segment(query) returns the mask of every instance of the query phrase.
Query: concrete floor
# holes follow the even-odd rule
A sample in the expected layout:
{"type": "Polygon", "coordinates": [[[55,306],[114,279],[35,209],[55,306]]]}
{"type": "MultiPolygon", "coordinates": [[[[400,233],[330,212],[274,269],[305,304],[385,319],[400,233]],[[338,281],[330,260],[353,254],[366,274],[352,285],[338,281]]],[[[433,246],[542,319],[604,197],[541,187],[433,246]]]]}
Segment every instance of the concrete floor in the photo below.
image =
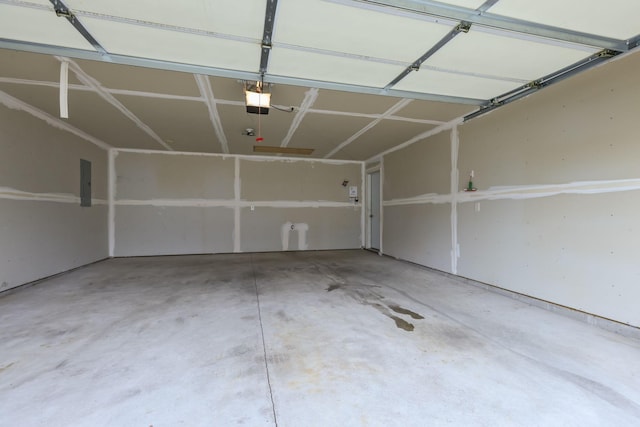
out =
{"type": "Polygon", "coordinates": [[[418,267],[362,251],[311,252],[112,259],[0,296],[0,426],[272,426],[613,426],[640,426],[640,342],[458,281],[418,267]]]}

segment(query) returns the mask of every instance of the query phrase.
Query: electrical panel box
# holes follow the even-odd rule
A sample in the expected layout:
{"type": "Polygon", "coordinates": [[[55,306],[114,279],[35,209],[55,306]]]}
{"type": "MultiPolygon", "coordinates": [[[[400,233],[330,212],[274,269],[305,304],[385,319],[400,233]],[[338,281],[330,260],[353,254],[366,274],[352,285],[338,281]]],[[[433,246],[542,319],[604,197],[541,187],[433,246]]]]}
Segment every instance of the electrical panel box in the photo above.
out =
{"type": "Polygon", "coordinates": [[[81,206],[86,207],[90,207],[92,203],[91,180],[91,162],[80,158],[80,202],[81,206]]]}

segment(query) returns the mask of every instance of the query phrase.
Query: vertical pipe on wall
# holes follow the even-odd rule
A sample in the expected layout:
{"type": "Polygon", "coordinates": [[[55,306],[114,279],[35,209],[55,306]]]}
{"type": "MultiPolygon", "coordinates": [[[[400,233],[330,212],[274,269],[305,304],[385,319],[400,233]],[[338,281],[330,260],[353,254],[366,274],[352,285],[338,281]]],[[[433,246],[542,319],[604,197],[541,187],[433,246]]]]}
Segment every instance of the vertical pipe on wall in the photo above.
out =
{"type": "Polygon", "coordinates": [[[234,207],[234,231],[233,235],[234,243],[234,253],[238,253],[241,252],[240,235],[241,228],[240,219],[240,199],[241,195],[240,166],[240,158],[235,156],[235,162],[234,193],[235,202],[234,207]]]}
{"type": "Polygon", "coordinates": [[[457,211],[459,179],[458,163],[459,141],[458,126],[456,125],[451,130],[451,180],[450,178],[451,188],[450,190],[451,194],[451,274],[457,274],[457,266],[459,253],[458,246],[458,239],[457,230],[458,226],[457,211]]]}
{"type": "Polygon", "coordinates": [[[384,157],[380,157],[380,178],[379,193],[380,191],[379,202],[380,206],[379,213],[379,231],[380,239],[379,246],[380,246],[379,250],[379,254],[382,255],[383,253],[383,240],[384,218],[384,190],[383,192],[385,178],[384,177],[384,157]]]}
{"type": "Polygon", "coordinates": [[[108,194],[108,222],[107,226],[108,232],[108,253],[109,257],[114,257],[115,247],[115,203],[116,181],[115,159],[117,155],[117,151],[111,147],[108,152],[108,168],[107,172],[108,194]]]}
{"type": "Polygon", "coordinates": [[[361,217],[361,247],[364,248],[366,247],[366,229],[365,208],[367,201],[366,187],[365,183],[366,177],[366,169],[364,161],[361,165],[361,182],[360,195],[361,217]]]}

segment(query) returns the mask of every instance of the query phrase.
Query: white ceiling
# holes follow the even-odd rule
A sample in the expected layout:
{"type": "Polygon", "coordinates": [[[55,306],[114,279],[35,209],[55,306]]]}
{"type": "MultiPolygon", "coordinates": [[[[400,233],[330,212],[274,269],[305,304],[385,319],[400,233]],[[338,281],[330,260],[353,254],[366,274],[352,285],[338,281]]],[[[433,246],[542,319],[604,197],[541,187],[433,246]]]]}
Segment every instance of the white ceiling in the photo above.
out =
{"type": "MultiPolygon", "coordinates": [[[[439,2],[426,0],[249,0],[235,1],[209,0],[108,0],[65,0],[56,2],[58,11],[68,8],[74,19],[98,44],[93,44],[64,17],[56,15],[51,0],[0,0],[0,48],[28,51],[66,57],[184,72],[197,76],[218,76],[205,80],[196,76],[196,87],[177,89],[183,103],[189,95],[207,108],[215,137],[225,144],[227,128],[256,120],[239,110],[239,119],[228,109],[242,107],[240,97],[224,95],[233,84],[215,79],[258,80],[274,83],[273,103],[294,107],[293,119],[269,119],[279,145],[305,145],[293,135],[298,130],[313,128],[310,117],[320,118],[313,104],[327,102],[335,120],[342,112],[333,90],[376,95],[375,122],[369,129],[392,122],[398,111],[387,111],[402,99],[439,102],[462,114],[494,104],[506,94],[521,92],[574,64],[588,63],[606,48],[616,54],[635,48],[639,31],[640,2],[636,0],[610,0],[605,3],[593,0],[452,0],[439,2]]],[[[124,77],[109,82],[107,69],[117,73],[115,66],[95,67],[86,62],[79,65],[98,74],[86,73],[106,88],[103,92],[82,79],[78,81],[106,101],[119,84],[134,92],[147,92],[145,80],[135,86],[124,77]]],[[[345,132],[322,151],[340,157],[339,146],[352,144],[369,123],[359,123],[369,113],[353,99],[366,99],[353,95],[350,121],[340,129],[356,128],[353,133],[345,132]]],[[[429,129],[443,121],[430,113],[438,109],[424,104],[425,115],[415,118],[429,129]]],[[[11,67],[4,63],[4,91],[17,95],[15,75],[6,74],[11,67]]],[[[168,99],[175,88],[154,88],[157,97],[168,99]]],[[[347,152],[360,158],[370,151],[353,154],[353,146],[347,152]]],[[[143,80],[158,77],[150,69],[143,80]]],[[[46,81],[53,85],[57,79],[49,74],[46,81]]],[[[42,79],[34,79],[30,85],[37,88],[42,79]]],[[[153,139],[166,142],[166,138],[158,134],[153,139]]],[[[180,81],[176,74],[166,81],[180,81]]],[[[136,75],[131,67],[120,68],[136,75]]],[[[28,63],[33,57],[19,57],[28,63]]]]}

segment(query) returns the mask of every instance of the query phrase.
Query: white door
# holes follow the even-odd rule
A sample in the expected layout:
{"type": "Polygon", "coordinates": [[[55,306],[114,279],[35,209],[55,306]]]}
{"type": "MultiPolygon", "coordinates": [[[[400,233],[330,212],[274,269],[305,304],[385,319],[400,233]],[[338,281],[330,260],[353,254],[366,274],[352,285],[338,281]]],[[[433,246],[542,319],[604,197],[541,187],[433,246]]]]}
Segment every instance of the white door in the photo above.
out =
{"type": "Polygon", "coordinates": [[[370,242],[370,248],[380,250],[380,172],[378,171],[370,174],[370,195],[369,199],[370,203],[369,208],[370,242]]]}

